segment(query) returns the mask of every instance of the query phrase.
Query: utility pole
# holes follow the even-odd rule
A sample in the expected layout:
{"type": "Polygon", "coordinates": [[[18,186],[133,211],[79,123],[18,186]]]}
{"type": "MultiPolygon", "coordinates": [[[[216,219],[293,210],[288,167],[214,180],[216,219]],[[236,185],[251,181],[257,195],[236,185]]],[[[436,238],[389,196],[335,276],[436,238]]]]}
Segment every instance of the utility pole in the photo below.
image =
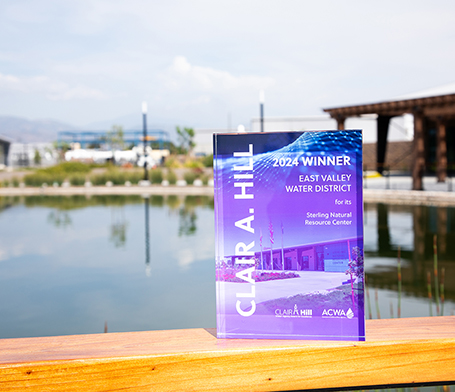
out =
{"type": "Polygon", "coordinates": [[[264,132],[264,94],[264,90],[260,90],[259,94],[260,112],[260,132],[264,132]]]}

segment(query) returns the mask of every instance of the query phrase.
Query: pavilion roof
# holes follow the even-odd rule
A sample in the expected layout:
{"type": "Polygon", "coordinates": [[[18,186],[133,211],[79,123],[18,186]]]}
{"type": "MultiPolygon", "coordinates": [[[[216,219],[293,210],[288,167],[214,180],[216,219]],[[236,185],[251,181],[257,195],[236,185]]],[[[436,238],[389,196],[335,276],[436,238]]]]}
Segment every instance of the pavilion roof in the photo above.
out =
{"type": "Polygon", "coordinates": [[[440,116],[455,117],[455,82],[441,87],[425,90],[402,96],[386,101],[356,105],[327,108],[323,110],[335,118],[340,118],[353,117],[368,114],[375,114],[387,116],[398,116],[407,113],[421,112],[428,117],[436,117],[440,116]]]}
{"type": "Polygon", "coordinates": [[[1,134],[0,135],[0,142],[6,143],[10,143],[10,145],[13,141],[14,140],[10,138],[1,134]]]}

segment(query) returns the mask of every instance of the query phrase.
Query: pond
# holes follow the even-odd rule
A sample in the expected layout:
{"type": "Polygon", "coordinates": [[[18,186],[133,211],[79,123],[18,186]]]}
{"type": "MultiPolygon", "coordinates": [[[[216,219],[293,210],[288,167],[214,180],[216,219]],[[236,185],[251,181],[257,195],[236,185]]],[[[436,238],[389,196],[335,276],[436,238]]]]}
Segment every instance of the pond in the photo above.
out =
{"type": "MultiPolygon", "coordinates": [[[[0,338],[8,338],[130,331],[202,327],[215,328],[215,282],[213,198],[204,196],[153,196],[146,198],[139,196],[86,196],[58,197],[35,196],[31,197],[0,197],[0,317],[0,338]]],[[[455,209],[418,206],[403,206],[379,204],[365,204],[365,260],[369,299],[366,306],[366,317],[378,318],[405,317],[454,314],[455,300],[455,209]],[[438,274],[438,293],[435,293],[433,236],[437,234],[438,274]],[[398,278],[398,251],[401,259],[401,282],[398,278]],[[428,297],[428,273],[430,277],[432,299],[428,297]],[[445,302],[435,301],[443,296],[445,302]]]]}

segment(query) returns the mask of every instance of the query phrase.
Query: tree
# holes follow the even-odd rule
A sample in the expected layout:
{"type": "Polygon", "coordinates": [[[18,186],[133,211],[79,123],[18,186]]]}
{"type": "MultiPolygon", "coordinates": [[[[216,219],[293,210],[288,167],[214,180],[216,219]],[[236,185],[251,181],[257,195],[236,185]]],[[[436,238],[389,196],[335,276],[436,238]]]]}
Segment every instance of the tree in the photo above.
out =
{"type": "Polygon", "coordinates": [[[182,129],[178,126],[177,125],[176,129],[178,137],[179,147],[178,145],[179,153],[183,154],[187,154],[191,153],[191,152],[195,146],[195,144],[193,140],[195,135],[194,129],[192,128],[188,128],[186,127],[182,129]]]}
{"type": "Polygon", "coordinates": [[[62,141],[54,141],[53,146],[58,152],[59,160],[65,160],[65,152],[69,150],[71,148],[68,142],[62,141]]]}
{"type": "Polygon", "coordinates": [[[42,161],[41,155],[38,149],[35,149],[34,160],[35,165],[39,166],[41,163],[41,159],[42,161]]]}
{"type": "Polygon", "coordinates": [[[116,148],[121,150],[123,149],[125,144],[124,139],[124,131],[122,126],[117,125],[113,125],[111,131],[108,131],[106,135],[106,141],[109,146],[113,150],[116,148]]]}

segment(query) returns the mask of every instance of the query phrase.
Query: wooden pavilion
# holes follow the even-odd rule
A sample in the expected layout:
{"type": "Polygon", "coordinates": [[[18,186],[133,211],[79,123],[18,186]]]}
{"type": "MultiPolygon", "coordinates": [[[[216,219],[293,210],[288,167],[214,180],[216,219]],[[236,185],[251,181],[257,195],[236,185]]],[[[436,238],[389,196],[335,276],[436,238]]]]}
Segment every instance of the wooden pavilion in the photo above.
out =
{"type": "Polygon", "coordinates": [[[412,184],[413,190],[423,190],[422,175],[428,171],[435,170],[439,182],[445,182],[447,175],[447,170],[455,166],[455,83],[438,89],[430,90],[393,100],[375,103],[323,109],[333,118],[337,121],[338,130],[344,129],[345,120],[349,117],[354,117],[369,114],[377,114],[377,172],[382,173],[386,165],[385,160],[387,145],[387,137],[391,118],[409,113],[414,115],[414,140],[413,145],[412,184]]]}
{"type": "Polygon", "coordinates": [[[7,166],[9,165],[9,154],[10,148],[12,141],[10,138],[0,135],[0,165],[4,165],[7,166]]]}

